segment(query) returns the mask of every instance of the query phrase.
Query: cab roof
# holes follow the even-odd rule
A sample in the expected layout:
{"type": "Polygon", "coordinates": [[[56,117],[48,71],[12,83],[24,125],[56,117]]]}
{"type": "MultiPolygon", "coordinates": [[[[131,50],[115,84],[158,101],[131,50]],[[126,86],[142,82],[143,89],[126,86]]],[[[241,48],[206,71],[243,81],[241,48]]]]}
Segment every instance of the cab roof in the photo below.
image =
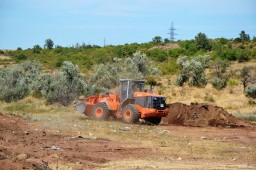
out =
{"type": "Polygon", "coordinates": [[[145,82],[145,80],[141,80],[127,79],[120,79],[120,82],[128,81],[139,82],[145,82]]]}

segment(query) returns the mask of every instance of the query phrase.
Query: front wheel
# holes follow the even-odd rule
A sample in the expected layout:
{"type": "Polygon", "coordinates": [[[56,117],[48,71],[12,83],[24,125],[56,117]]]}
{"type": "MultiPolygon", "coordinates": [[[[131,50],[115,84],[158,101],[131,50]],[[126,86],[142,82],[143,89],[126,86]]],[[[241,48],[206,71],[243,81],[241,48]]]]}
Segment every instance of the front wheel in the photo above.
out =
{"type": "Polygon", "coordinates": [[[140,114],[136,106],[137,105],[129,104],[126,106],[125,106],[122,112],[122,120],[127,123],[134,123],[138,122],[140,118],[140,114]]]}
{"type": "Polygon", "coordinates": [[[161,121],[161,118],[163,117],[147,117],[149,118],[145,118],[145,122],[146,121],[154,125],[158,125],[161,121]]]}
{"type": "Polygon", "coordinates": [[[94,119],[97,120],[108,120],[110,116],[110,113],[106,104],[104,103],[98,103],[96,104],[95,104],[92,110],[92,114],[94,119]]]}

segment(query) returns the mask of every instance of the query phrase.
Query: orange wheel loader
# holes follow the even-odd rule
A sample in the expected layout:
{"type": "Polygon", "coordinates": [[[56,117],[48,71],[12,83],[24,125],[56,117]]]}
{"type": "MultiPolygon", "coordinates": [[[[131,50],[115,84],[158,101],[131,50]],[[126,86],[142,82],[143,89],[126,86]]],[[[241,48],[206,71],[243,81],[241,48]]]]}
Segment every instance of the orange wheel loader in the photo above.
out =
{"type": "Polygon", "coordinates": [[[119,94],[102,94],[90,96],[82,101],[76,105],[76,109],[80,112],[86,114],[84,115],[90,116],[97,120],[108,120],[110,116],[120,119],[127,123],[135,123],[139,121],[139,119],[143,119],[153,124],[157,125],[161,122],[161,118],[168,115],[168,109],[165,101],[165,97],[160,95],[155,94],[144,89],[145,85],[145,80],[120,79],[120,90],[119,94]]]}

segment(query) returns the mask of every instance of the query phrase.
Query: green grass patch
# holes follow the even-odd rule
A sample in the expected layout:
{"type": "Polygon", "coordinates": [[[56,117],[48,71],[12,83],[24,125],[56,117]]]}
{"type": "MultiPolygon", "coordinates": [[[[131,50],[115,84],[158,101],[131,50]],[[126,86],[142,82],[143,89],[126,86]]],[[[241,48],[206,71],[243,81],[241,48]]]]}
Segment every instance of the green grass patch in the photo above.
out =
{"type": "Polygon", "coordinates": [[[240,85],[239,84],[239,82],[238,81],[234,79],[230,79],[229,81],[228,79],[227,85],[231,87],[236,86],[240,85]]]}

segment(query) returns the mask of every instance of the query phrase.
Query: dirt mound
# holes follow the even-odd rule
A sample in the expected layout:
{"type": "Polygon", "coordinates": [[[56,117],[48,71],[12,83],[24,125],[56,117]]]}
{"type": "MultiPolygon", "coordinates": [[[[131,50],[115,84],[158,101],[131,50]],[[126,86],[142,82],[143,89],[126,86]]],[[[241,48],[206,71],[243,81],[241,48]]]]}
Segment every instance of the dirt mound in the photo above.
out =
{"type": "Polygon", "coordinates": [[[170,104],[169,113],[167,117],[163,119],[164,123],[179,125],[185,126],[202,127],[206,127],[210,126],[217,127],[250,127],[254,126],[254,124],[250,122],[235,117],[231,114],[230,114],[222,108],[216,106],[205,104],[192,103],[189,105],[184,104],[180,103],[172,103],[174,104],[170,104]]]}
{"type": "Polygon", "coordinates": [[[7,115],[0,114],[0,170],[19,169],[39,169],[43,170],[52,169],[91,169],[95,168],[101,164],[114,160],[143,157],[151,152],[150,148],[139,148],[125,147],[127,143],[123,142],[123,146],[118,142],[112,141],[105,139],[94,139],[86,138],[86,135],[76,136],[70,136],[60,133],[53,133],[49,131],[34,129],[28,122],[17,116],[7,115]]]}

